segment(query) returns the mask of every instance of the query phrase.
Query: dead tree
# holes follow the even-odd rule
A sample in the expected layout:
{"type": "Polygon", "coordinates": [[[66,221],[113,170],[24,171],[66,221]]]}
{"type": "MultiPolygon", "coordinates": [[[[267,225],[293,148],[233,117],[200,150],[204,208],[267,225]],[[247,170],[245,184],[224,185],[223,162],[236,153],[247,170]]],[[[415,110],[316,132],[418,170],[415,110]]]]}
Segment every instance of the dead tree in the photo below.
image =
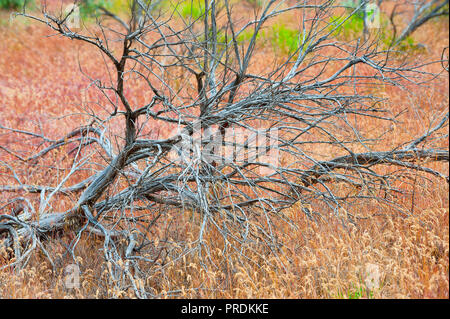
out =
{"type": "Polygon", "coordinates": [[[202,257],[209,254],[204,235],[215,228],[231,250],[257,241],[276,254],[282,245],[277,238],[277,223],[284,222],[296,226],[283,211],[298,202],[306,218],[317,221],[335,218],[357,225],[360,208],[369,204],[394,207],[403,216],[411,213],[396,202],[398,196],[408,196],[402,185],[418,172],[448,184],[448,176],[427,166],[430,161],[449,161],[448,147],[443,141],[448,125],[448,114],[442,114],[428,130],[415,139],[391,149],[379,150],[387,123],[396,123],[396,116],[372,90],[387,85],[400,86],[417,85],[437,75],[426,73],[422,64],[404,59],[379,46],[374,39],[343,43],[334,37],[340,25],[330,26],[328,20],[334,9],[332,1],[305,1],[299,2],[269,1],[250,19],[245,20],[235,13],[229,1],[205,1],[201,17],[182,17],[177,5],[157,11],[151,9],[147,2],[135,1],[128,20],[104,9],[94,32],[72,30],[65,22],[66,16],[44,11],[41,16],[20,13],[25,17],[46,25],[56,34],[94,46],[105,58],[105,70],[113,70],[109,84],[93,78],[92,83],[105,97],[106,117],[86,111],[90,120],[57,139],[48,138],[46,133],[0,124],[1,132],[13,136],[27,136],[42,145],[37,153],[31,154],[17,151],[21,146],[0,145],[3,159],[0,164],[9,173],[2,176],[1,193],[13,194],[5,200],[0,217],[1,245],[14,249],[15,260],[4,267],[24,267],[33,251],[45,248],[45,235],[72,227],[79,235],[92,233],[103,238],[104,260],[110,263],[109,274],[119,288],[132,287],[138,297],[155,297],[147,287],[136,282],[146,277],[157,257],[150,258],[146,255],[152,240],[150,231],[171,212],[187,211],[200,217],[198,238],[180,254],[198,252],[202,257]],[[262,29],[292,10],[299,16],[297,49],[256,74],[252,72],[256,57],[262,29]],[[32,167],[51,153],[70,145],[72,158],[56,184],[27,185],[22,182],[22,173],[13,168],[12,161],[20,161],[24,167],[32,167]],[[131,75],[145,82],[152,97],[143,105],[134,105],[126,91],[131,75]],[[364,119],[369,119],[381,127],[377,138],[369,138],[357,122],[364,119]],[[77,202],[65,211],[54,211],[55,203],[68,196],[77,202]],[[149,138],[147,132],[163,124],[171,133],[161,138],[149,138]],[[140,20],[134,14],[138,4],[142,8],[140,20]],[[119,241],[126,241],[125,249],[119,249],[119,241]]]}
{"type": "Polygon", "coordinates": [[[418,1],[403,1],[396,3],[390,15],[391,23],[393,27],[393,38],[394,44],[399,44],[419,28],[432,19],[442,16],[449,16],[449,0],[420,0],[418,1]],[[399,30],[397,25],[394,21],[395,17],[400,14],[400,11],[409,11],[412,7],[412,16],[408,18],[405,26],[399,30]]]}

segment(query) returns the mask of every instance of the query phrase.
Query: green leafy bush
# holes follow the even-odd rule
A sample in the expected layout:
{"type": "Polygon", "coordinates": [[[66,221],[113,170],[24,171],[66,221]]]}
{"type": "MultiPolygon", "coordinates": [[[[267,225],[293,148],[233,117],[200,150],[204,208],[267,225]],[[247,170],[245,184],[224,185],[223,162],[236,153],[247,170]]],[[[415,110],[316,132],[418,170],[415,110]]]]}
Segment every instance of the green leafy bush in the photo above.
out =
{"type": "Polygon", "coordinates": [[[26,4],[30,4],[31,2],[32,1],[20,0],[0,0],[0,9],[19,9],[23,7],[25,3],[26,4]]]}
{"type": "MultiPolygon", "coordinates": [[[[364,12],[357,12],[350,16],[351,12],[349,14],[344,16],[334,16],[329,19],[329,30],[333,32],[335,36],[348,41],[362,36],[364,29],[364,12]]],[[[382,14],[380,16],[380,28],[369,30],[372,37],[378,37],[381,43],[386,49],[392,42],[392,30],[388,18],[382,14]]],[[[404,43],[408,42],[412,46],[414,41],[410,38],[405,40],[404,43]]],[[[368,16],[370,20],[370,14],[374,13],[369,11],[368,16]]]]}
{"type": "Polygon", "coordinates": [[[271,33],[271,39],[272,45],[275,50],[279,50],[285,54],[289,54],[293,52],[298,48],[299,42],[299,30],[289,28],[282,24],[277,24],[272,27],[271,33]]]}
{"type": "Polygon", "coordinates": [[[205,14],[205,7],[203,2],[199,0],[187,0],[180,3],[180,4],[178,8],[179,12],[183,18],[187,18],[190,17],[194,20],[198,19],[205,14]]]}
{"type": "MultiPolygon", "coordinates": [[[[244,30],[237,36],[237,41],[239,42],[243,42],[250,41],[254,34],[254,29],[250,28],[248,28],[244,30]]],[[[256,37],[259,38],[259,36],[256,37]]]]}
{"type": "MultiPolygon", "coordinates": [[[[278,23],[270,27],[271,28],[261,30],[258,34],[256,38],[259,43],[264,45],[268,44],[272,46],[273,50],[277,53],[282,54],[292,54],[298,47],[300,42],[299,39],[300,34],[298,30],[288,27],[282,23],[278,23]]],[[[250,41],[254,34],[254,30],[252,28],[248,28],[240,33],[237,37],[237,41],[241,43],[250,41]]]]}
{"type": "Polygon", "coordinates": [[[363,32],[364,24],[364,16],[360,14],[355,14],[349,17],[347,16],[334,16],[330,18],[330,31],[336,28],[337,29],[333,32],[337,35],[341,35],[346,39],[351,37],[357,34],[361,34],[363,32]]]}
{"type": "Polygon", "coordinates": [[[103,0],[85,0],[80,3],[80,12],[81,16],[85,18],[88,17],[97,15],[99,7],[103,7],[108,9],[111,5],[111,1],[103,0]]]}

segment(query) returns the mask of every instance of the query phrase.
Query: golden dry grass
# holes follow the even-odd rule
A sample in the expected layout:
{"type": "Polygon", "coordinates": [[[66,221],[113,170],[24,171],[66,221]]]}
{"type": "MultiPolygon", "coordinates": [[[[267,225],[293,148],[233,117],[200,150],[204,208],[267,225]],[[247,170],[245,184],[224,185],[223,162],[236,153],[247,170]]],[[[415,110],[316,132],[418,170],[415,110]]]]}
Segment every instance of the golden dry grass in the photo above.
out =
{"type": "MultiPolygon", "coordinates": [[[[354,296],[364,298],[449,298],[449,209],[448,184],[443,181],[434,180],[416,186],[413,215],[409,217],[399,216],[397,212],[388,207],[369,205],[361,208],[361,217],[357,227],[351,224],[344,227],[338,219],[331,218],[326,222],[313,223],[308,220],[297,205],[284,212],[296,223],[296,230],[285,224],[279,224],[279,238],[285,245],[277,255],[270,254],[256,242],[246,253],[245,259],[237,252],[230,250],[224,255],[223,239],[212,230],[206,237],[211,249],[211,258],[206,269],[202,267],[197,254],[185,256],[182,260],[171,262],[169,253],[165,267],[154,272],[142,284],[161,297],[192,298],[348,298],[354,296]],[[377,278],[379,284],[374,287],[367,281],[371,278],[377,278]]],[[[12,26],[0,24],[0,111],[2,124],[14,127],[24,127],[32,125],[25,118],[42,119],[43,128],[59,136],[73,126],[74,117],[58,121],[47,121],[43,114],[63,115],[78,111],[86,100],[99,98],[94,92],[82,90],[89,84],[78,71],[77,58],[83,61],[83,66],[92,73],[103,74],[98,62],[90,58],[92,50],[74,50],[70,41],[54,37],[45,39],[46,29],[32,24],[19,24],[12,26]]],[[[19,272],[5,270],[0,273],[0,298],[108,298],[113,296],[134,297],[132,291],[114,292],[105,272],[106,267],[98,251],[102,244],[99,239],[83,237],[76,250],[82,270],[80,289],[67,289],[64,285],[64,266],[72,262],[70,256],[65,255],[64,244],[70,243],[72,233],[60,238],[49,239],[47,250],[55,255],[59,265],[54,273],[42,253],[35,255],[27,268],[19,272]]],[[[388,88],[380,93],[390,97],[389,106],[393,113],[404,109],[408,111],[400,119],[403,123],[393,129],[380,148],[391,148],[426,131],[430,114],[435,114],[448,108],[448,77],[416,90],[414,94],[395,88],[388,88]]],[[[421,29],[413,35],[418,42],[426,44],[428,58],[439,58],[444,41],[448,47],[448,20],[440,20],[421,29]]],[[[193,239],[199,230],[192,216],[175,214],[173,219],[180,231],[168,235],[175,241],[193,239]]],[[[27,174],[29,183],[52,178],[37,170],[27,174]]],[[[378,129],[368,120],[359,124],[368,132],[378,129]]],[[[449,173],[447,164],[430,164],[430,167],[449,173]]],[[[398,198],[406,208],[411,206],[411,197],[398,198]]],[[[153,234],[157,239],[166,236],[162,227],[153,234]]],[[[6,261],[9,252],[0,252],[0,265],[6,261]]],[[[262,59],[271,54],[271,50],[263,50],[257,58],[262,59]]],[[[136,103],[147,100],[145,95],[136,94],[136,103]]],[[[165,245],[156,239],[154,245],[156,250],[165,245]]],[[[55,209],[63,209],[72,203],[68,201],[55,209]]],[[[1,144],[9,142],[0,137],[1,144]]]]}

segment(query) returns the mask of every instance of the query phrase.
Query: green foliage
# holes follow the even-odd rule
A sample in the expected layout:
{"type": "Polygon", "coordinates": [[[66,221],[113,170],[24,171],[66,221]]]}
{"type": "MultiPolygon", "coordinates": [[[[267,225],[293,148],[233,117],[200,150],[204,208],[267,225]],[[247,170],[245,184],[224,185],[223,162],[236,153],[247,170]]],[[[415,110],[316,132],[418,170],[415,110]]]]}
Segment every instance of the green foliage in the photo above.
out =
{"type": "MultiPolygon", "coordinates": [[[[335,36],[345,40],[349,40],[361,37],[364,30],[364,13],[356,13],[349,17],[348,15],[342,16],[334,16],[329,19],[329,30],[332,31],[335,36]]],[[[384,48],[388,48],[392,44],[393,40],[392,28],[390,27],[390,23],[385,15],[381,14],[380,17],[380,28],[368,30],[370,31],[372,37],[378,37],[380,43],[384,48]]],[[[399,45],[398,49],[405,50],[414,49],[416,45],[410,36],[399,45]]],[[[370,16],[374,12],[368,12],[368,17],[370,20],[370,16]]]]}
{"type": "Polygon", "coordinates": [[[0,0],[0,9],[14,9],[16,10],[22,8],[25,4],[27,5],[31,4],[31,1],[21,0],[0,0]]]}
{"type": "Polygon", "coordinates": [[[107,2],[109,5],[108,10],[116,14],[125,13],[129,13],[130,11],[132,1],[130,0],[111,0],[107,2]]]}
{"type": "MultiPolygon", "coordinates": [[[[119,15],[124,14],[130,14],[133,4],[133,0],[112,0],[94,1],[90,0],[91,4],[89,4],[90,13],[96,13],[97,8],[100,6],[105,8],[113,13],[119,15]]],[[[141,0],[140,2],[145,6],[149,6],[152,11],[160,9],[167,4],[166,1],[162,1],[155,4],[155,1],[149,0],[141,0]]]]}
{"type": "Polygon", "coordinates": [[[80,12],[81,16],[85,18],[95,16],[98,14],[98,8],[103,7],[110,10],[112,3],[111,1],[103,0],[83,0],[80,4],[80,12]]]}
{"type": "MultiPolygon", "coordinates": [[[[339,16],[332,16],[329,21],[330,31],[336,28],[334,32],[335,35],[339,35],[347,40],[353,37],[361,35],[364,29],[364,18],[365,20],[364,8],[361,8],[355,12],[355,10],[360,4],[360,0],[348,0],[342,2],[342,5],[346,7],[346,14],[339,16]]],[[[388,22],[386,18],[380,20],[381,26],[378,30],[382,30],[386,29],[388,22]]],[[[372,10],[366,10],[367,20],[371,20],[372,16],[377,13],[372,10]]],[[[384,30],[382,33],[384,34],[384,30]]]]}
{"type": "Polygon", "coordinates": [[[334,32],[335,35],[341,35],[347,39],[356,34],[360,34],[363,32],[364,24],[364,16],[359,14],[355,14],[349,17],[347,16],[335,16],[331,17],[329,22],[330,26],[330,31],[336,28],[334,32]]]}
{"type": "Polygon", "coordinates": [[[299,44],[299,31],[295,29],[289,28],[282,24],[277,24],[273,26],[271,32],[270,37],[273,48],[277,51],[279,51],[284,54],[290,54],[294,52],[298,48],[299,44]]]}
{"type": "Polygon", "coordinates": [[[262,7],[263,3],[263,0],[246,0],[249,4],[256,8],[258,8],[262,7]]]}
{"type": "MultiPolygon", "coordinates": [[[[414,39],[410,36],[407,36],[403,41],[399,43],[396,49],[397,50],[405,52],[409,52],[411,54],[417,54],[424,53],[425,50],[426,52],[426,48],[424,45],[416,43],[414,39]]],[[[387,40],[386,43],[387,45],[387,40]]]]}
{"type": "Polygon", "coordinates": [[[268,31],[269,32],[263,31],[262,36],[270,40],[272,47],[276,53],[285,54],[291,54],[295,52],[298,48],[300,44],[300,39],[301,35],[299,31],[295,29],[288,27],[281,23],[279,23],[272,26],[268,31]]]}
{"type": "Polygon", "coordinates": [[[340,5],[341,5],[348,8],[348,10],[355,8],[356,8],[359,2],[359,0],[342,0],[341,2],[340,0],[340,5]]]}
{"type": "MultiPolygon", "coordinates": [[[[298,47],[300,42],[299,39],[300,34],[298,30],[288,27],[281,23],[279,23],[274,25],[267,29],[261,30],[258,34],[256,38],[257,41],[263,41],[258,43],[261,44],[269,43],[272,47],[275,52],[281,54],[292,54],[298,47]]],[[[237,41],[240,43],[244,43],[250,41],[254,34],[254,29],[248,28],[240,33],[237,37],[237,41]]],[[[230,36],[229,40],[232,38],[230,36]]]]}
{"type": "Polygon", "coordinates": [[[360,286],[361,287],[354,286],[353,289],[350,289],[346,292],[338,292],[337,297],[337,298],[342,299],[354,299],[369,298],[369,299],[373,298],[373,292],[372,292],[365,288],[360,286]]]}
{"type": "Polygon", "coordinates": [[[200,0],[188,0],[181,2],[178,7],[178,11],[183,18],[187,18],[191,17],[194,20],[198,19],[204,15],[205,13],[205,9],[204,2],[200,0]]]}
{"type": "MultiPolygon", "coordinates": [[[[237,41],[239,42],[243,42],[250,41],[254,34],[254,29],[248,28],[244,30],[237,36],[237,41]]],[[[259,36],[256,37],[259,38],[259,36]]]]}

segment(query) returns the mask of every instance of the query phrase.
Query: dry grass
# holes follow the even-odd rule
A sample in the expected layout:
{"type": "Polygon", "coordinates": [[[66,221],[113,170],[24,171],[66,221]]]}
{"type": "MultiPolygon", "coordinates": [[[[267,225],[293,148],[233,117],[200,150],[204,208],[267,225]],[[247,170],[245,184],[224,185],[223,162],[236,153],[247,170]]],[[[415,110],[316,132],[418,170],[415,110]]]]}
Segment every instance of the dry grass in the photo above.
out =
{"type": "MultiPolygon", "coordinates": [[[[159,296],[171,298],[444,298],[449,298],[449,209],[448,184],[443,181],[434,180],[416,185],[413,205],[411,195],[398,200],[406,207],[411,207],[412,216],[405,217],[388,207],[368,203],[361,211],[357,225],[342,225],[339,219],[331,218],[325,222],[314,223],[308,220],[297,205],[284,212],[295,222],[296,228],[279,223],[279,238],[285,245],[277,255],[271,254],[256,242],[245,253],[246,257],[224,245],[223,238],[212,230],[205,239],[209,243],[211,259],[202,267],[198,254],[187,255],[181,260],[170,260],[178,249],[175,244],[168,247],[163,238],[178,242],[193,240],[199,229],[194,216],[175,212],[172,220],[178,231],[171,233],[162,225],[153,232],[155,251],[164,251],[164,267],[159,267],[142,283],[159,296]],[[379,284],[372,287],[369,281],[373,277],[379,284]]],[[[89,82],[79,73],[77,58],[83,61],[83,67],[91,74],[103,74],[102,64],[92,57],[93,50],[56,37],[44,38],[48,31],[36,25],[20,23],[10,26],[4,23],[0,27],[0,104],[1,124],[13,127],[36,128],[40,121],[43,129],[54,133],[55,138],[84,120],[82,115],[50,122],[48,115],[60,116],[77,112],[86,105],[86,101],[100,98],[94,91],[84,89],[89,82]]],[[[82,272],[80,289],[67,289],[64,285],[64,267],[74,261],[67,255],[64,247],[73,239],[74,233],[70,231],[65,237],[49,239],[47,250],[55,256],[56,269],[52,269],[43,254],[34,255],[27,268],[19,272],[7,270],[0,273],[0,298],[108,298],[114,296],[133,297],[132,291],[115,292],[111,290],[105,271],[106,267],[98,251],[102,242],[95,238],[83,236],[76,250],[82,272]]],[[[403,124],[395,127],[379,147],[393,147],[422,133],[427,127],[430,117],[448,108],[448,78],[411,92],[402,91],[397,88],[386,88],[382,93],[390,98],[389,107],[393,113],[408,110],[399,119],[403,124]]],[[[414,35],[418,42],[426,44],[428,58],[439,58],[442,47],[448,46],[448,20],[441,20],[422,29],[414,35]]],[[[42,168],[27,172],[25,183],[52,179],[42,168]]],[[[378,131],[368,119],[358,124],[367,132],[378,131]]],[[[432,168],[439,169],[448,175],[448,164],[430,164],[432,168]]],[[[266,59],[273,52],[263,49],[257,59],[266,59]]],[[[6,250],[0,253],[0,266],[10,256],[6,250]]],[[[135,103],[146,100],[145,94],[137,93],[135,103]]],[[[63,209],[73,204],[68,198],[58,209],[63,209]]],[[[10,143],[5,137],[0,136],[0,143],[10,143]]]]}

